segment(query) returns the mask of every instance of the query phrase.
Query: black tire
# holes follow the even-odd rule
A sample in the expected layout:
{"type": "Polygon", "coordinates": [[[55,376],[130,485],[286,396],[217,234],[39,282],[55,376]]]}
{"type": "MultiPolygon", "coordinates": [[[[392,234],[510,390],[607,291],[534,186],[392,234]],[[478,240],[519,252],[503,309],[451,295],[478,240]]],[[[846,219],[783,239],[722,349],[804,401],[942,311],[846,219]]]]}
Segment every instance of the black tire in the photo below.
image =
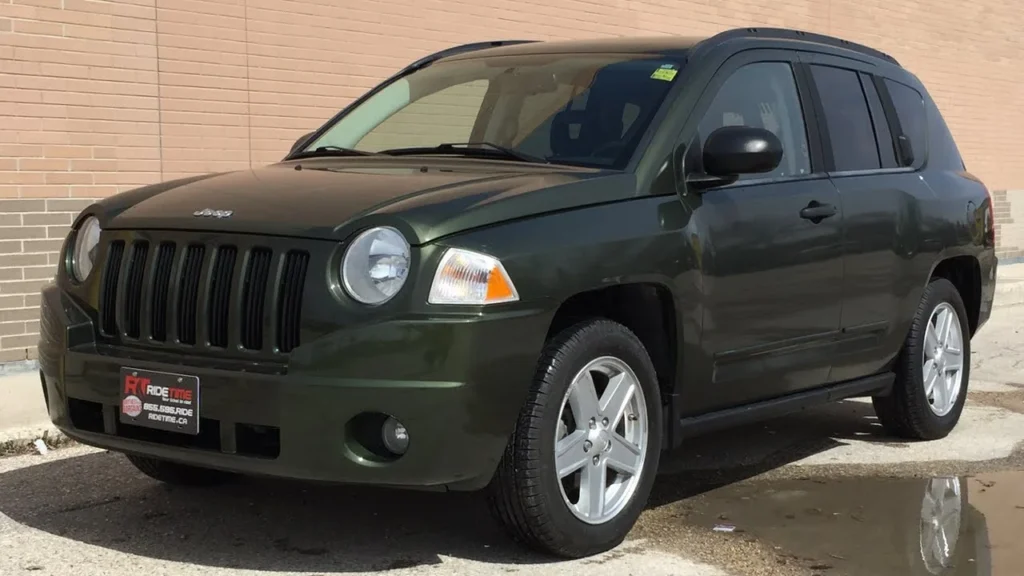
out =
{"type": "Polygon", "coordinates": [[[902,438],[914,440],[933,440],[945,437],[954,429],[960,419],[967,396],[970,371],[971,345],[967,313],[960,294],[953,284],[944,278],[933,278],[925,289],[908,334],[895,366],[896,379],[890,395],[873,397],[873,406],[880,423],[889,434],[902,438]],[[943,416],[939,416],[931,410],[924,388],[922,361],[923,347],[927,325],[934,310],[942,303],[950,304],[957,314],[963,339],[963,368],[961,389],[952,410],[943,416]]]}
{"type": "Polygon", "coordinates": [[[657,377],[652,361],[639,339],[623,325],[608,320],[596,319],[582,322],[564,330],[547,343],[540,359],[529,396],[521,412],[506,451],[487,492],[492,513],[514,540],[538,552],[566,558],[580,558],[604,552],[620,544],[631,530],[647,503],[659,463],[661,448],[662,415],[657,377]],[[625,362],[636,375],[643,393],[648,417],[648,443],[646,457],[634,495],[617,516],[602,524],[588,524],[577,518],[564,502],[554,468],[554,447],[562,401],[575,375],[592,360],[602,356],[613,356],[625,362]]]}
{"type": "Polygon", "coordinates": [[[140,472],[154,479],[167,484],[179,486],[197,486],[201,487],[218,485],[227,481],[232,475],[221,471],[191,466],[153,458],[128,454],[127,458],[140,472]]]}

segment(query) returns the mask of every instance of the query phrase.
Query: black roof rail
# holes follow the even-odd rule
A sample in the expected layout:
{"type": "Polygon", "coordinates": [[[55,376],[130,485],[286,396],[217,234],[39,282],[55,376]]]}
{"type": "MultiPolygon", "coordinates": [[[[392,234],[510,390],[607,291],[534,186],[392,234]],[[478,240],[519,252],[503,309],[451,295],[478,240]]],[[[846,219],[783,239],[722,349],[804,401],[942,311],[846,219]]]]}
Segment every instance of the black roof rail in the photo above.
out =
{"type": "Polygon", "coordinates": [[[429,65],[438,60],[451,56],[484,49],[537,42],[534,40],[495,40],[491,41],[487,41],[464,44],[448,48],[423,57],[404,67],[398,74],[400,76],[412,71],[422,68],[429,65]]]}
{"type": "Polygon", "coordinates": [[[755,27],[726,30],[708,38],[705,42],[714,43],[740,38],[753,38],[806,41],[854,51],[890,62],[896,66],[900,66],[899,62],[892,56],[879,50],[853,42],[832,36],[793,29],[755,27]]]}

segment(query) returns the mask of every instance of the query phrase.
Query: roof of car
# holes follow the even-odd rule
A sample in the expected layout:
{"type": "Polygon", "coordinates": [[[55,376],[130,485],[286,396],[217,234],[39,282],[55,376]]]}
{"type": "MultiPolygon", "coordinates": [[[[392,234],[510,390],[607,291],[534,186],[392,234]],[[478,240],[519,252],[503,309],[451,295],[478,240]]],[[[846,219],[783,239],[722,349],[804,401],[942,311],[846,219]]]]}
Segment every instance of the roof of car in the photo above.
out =
{"type": "Polygon", "coordinates": [[[499,40],[469,44],[453,47],[429,56],[422,60],[458,59],[484,55],[489,56],[564,53],[623,53],[672,55],[683,56],[698,45],[715,45],[733,41],[749,41],[797,43],[805,45],[816,45],[823,48],[879,59],[900,66],[895,58],[879,50],[833,36],[792,29],[772,28],[736,28],[723,31],[709,37],[683,36],[614,37],[608,38],[548,41],[516,40],[499,40]],[[484,49],[486,54],[479,54],[484,49]]]}
{"type": "MultiPolygon", "coordinates": [[[[543,41],[514,41],[491,48],[486,48],[488,56],[563,53],[621,53],[656,54],[685,53],[706,37],[650,36],[648,37],[619,37],[573,40],[543,41]]],[[[454,58],[463,57],[472,57],[473,52],[457,54],[454,58]]]]}

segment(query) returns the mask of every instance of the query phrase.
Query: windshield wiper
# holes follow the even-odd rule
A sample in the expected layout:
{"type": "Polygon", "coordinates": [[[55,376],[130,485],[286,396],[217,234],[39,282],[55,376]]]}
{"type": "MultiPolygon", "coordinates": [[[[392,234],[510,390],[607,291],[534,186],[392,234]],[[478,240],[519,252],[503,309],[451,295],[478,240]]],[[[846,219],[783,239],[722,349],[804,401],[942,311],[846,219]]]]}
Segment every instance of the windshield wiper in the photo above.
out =
{"type": "Polygon", "coordinates": [[[363,156],[376,155],[376,153],[335,146],[320,146],[314,149],[295,153],[291,159],[296,159],[317,157],[340,156],[363,156]]]}
{"type": "Polygon", "coordinates": [[[420,147],[398,148],[383,150],[379,154],[396,155],[412,155],[445,154],[455,153],[470,156],[493,158],[501,158],[526,162],[549,164],[547,159],[521,152],[513,149],[489,142],[469,142],[465,143],[443,143],[433,147],[420,147]]]}

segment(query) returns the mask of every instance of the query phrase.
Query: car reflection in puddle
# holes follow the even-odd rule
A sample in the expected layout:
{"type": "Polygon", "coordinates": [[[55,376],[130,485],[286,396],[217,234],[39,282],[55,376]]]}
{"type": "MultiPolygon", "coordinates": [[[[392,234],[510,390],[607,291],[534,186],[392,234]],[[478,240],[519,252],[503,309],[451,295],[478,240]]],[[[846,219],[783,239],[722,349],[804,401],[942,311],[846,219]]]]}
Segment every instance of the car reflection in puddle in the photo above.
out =
{"type": "Polygon", "coordinates": [[[773,549],[780,563],[797,564],[809,569],[811,574],[888,576],[927,575],[958,576],[1020,576],[1024,570],[1024,471],[983,474],[968,477],[803,479],[763,482],[753,481],[727,486],[672,505],[686,508],[675,516],[700,529],[721,531],[724,538],[751,537],[773,549]]]}

